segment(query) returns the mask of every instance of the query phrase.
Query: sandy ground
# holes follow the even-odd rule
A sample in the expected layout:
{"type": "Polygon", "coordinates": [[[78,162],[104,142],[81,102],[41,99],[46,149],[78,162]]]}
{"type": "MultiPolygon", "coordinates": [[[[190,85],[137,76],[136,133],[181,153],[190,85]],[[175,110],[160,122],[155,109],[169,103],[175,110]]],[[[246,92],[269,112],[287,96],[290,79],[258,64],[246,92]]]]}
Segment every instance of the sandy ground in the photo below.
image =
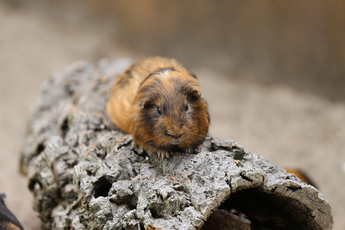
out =
{"type": "MultiPolygon", "coordinates": [[[[225,75],[203,67],[195,67],[191,70],[199,76],[205,96],[209,103],[212,121],[210,134],[226,139],[236,140],[249,151],[262,155],[277,164],[301,168],[313,178],[331,205],[335,222],[334,229],[339,230],[345,229],[345,199],[343,195],[345,190],[345,103],[332,103],[316,96],[294,91],[293,89],[275,85],[260,85],[250,82],[229,80],[225,75]]],[[[130,56],[135,58],[135,54],[113,45],[109,48],[110,35],[91,25],[85,26],[85,22],[74,15],[63,19],[47,17],[43,11],[27,8],[12,8],[0,1],[0,126],[0,143],[2,147],[0,154],[0,192],[7,194],[6,203],[27,230],[39,229],[39,220],[36,213],[32,210],[32,196],[28,190],[26,179],[18,174],[18,161],[30,107],[39,93],[40,85],[52,72],[62,70],[69,64],[77,60],[85,60],[95,64],[102,56],[111,59],[130,56]]]]}

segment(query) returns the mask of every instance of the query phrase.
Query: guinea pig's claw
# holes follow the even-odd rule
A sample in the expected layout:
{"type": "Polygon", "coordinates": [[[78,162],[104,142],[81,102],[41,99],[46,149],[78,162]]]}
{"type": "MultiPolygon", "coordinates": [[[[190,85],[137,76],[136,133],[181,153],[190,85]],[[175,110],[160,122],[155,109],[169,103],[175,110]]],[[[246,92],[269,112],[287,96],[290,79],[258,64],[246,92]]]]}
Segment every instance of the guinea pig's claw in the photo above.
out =
{"type": "Polygon", "coordinates": [[[158,151],[157,154],[158,157],[163,159],[166,158],[170,158],[171,154],[172,155],[170,152],[162,151],[158,151]]]}
{"type": "Polygon", "coordinates": [[[163,154],[162,156],[163,152],[157,151],[157,154],[158,158],[163,158],[163,154]]]}

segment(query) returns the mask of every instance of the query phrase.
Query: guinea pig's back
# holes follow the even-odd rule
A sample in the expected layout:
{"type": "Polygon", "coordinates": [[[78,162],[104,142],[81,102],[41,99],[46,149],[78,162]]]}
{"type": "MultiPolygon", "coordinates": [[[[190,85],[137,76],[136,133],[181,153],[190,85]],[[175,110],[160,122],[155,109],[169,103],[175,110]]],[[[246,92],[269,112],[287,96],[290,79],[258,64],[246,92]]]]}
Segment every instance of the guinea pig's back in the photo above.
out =
{"type": "Polygon", "coordinates": [[[187,69],[174,59],[171,59],[159,57],[152,57],[146,59],[140,60],[133,64],[129,69],[131,70],[131,74],[142,81],[146,79],[149,75],[161,69],[168,68],[172,68],[178,71],[186,74],[190,74],[187,69]]]}
{"type": "Polygon", "coordinates": [[[127,71],[119,75],[111,91],[109,99],[107,103],[107,113],[109,117],[114,124],[125,132],[130,134],[130,122],[132,115],[131,109],[132,103],[134,99],[138,88],[140,84],[140,79],[137,79],[132,76],[130,71],[127,71]]]}

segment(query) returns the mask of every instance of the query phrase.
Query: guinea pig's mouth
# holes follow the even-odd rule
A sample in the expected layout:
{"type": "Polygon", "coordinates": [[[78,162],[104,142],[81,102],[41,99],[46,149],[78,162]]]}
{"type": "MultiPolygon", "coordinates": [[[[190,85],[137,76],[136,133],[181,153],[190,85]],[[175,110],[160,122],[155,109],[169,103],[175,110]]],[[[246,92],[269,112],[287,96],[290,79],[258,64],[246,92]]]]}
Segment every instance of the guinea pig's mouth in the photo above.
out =
{"type": "Polygon", "coordinates": [[[181,142],[181,138],[172,138],[171,143],[171,144],[176,146],[180,144],[181,142]]]}
{"type": "Polygon", "coordinates": [[[178,145],[182,143],[182,134],[171,134],[168,132],[166,132],[166,134],[169,138],[170,136],[170,143],[173,145],[178,145]]]}

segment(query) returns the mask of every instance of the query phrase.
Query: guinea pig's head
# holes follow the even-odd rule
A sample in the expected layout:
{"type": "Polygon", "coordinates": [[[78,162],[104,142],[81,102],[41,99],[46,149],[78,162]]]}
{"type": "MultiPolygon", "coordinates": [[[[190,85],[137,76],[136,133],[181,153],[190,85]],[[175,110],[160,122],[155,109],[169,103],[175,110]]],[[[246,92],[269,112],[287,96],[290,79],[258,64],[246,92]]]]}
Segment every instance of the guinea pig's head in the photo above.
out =
{"type": "Polygon", "coordinates": [[[194,76],[176,71],[172,68],[161,69],[149,75],[141,84],[134,102],[133,111],[133,118],[131,122],[131,132],[135,141],[145,149],[151,151],[165,154],[175,152],[189,152],[202,143],[207,135],[210,121],[207,102],[201,96],[201,89],[196,78],[194,76]]]}

